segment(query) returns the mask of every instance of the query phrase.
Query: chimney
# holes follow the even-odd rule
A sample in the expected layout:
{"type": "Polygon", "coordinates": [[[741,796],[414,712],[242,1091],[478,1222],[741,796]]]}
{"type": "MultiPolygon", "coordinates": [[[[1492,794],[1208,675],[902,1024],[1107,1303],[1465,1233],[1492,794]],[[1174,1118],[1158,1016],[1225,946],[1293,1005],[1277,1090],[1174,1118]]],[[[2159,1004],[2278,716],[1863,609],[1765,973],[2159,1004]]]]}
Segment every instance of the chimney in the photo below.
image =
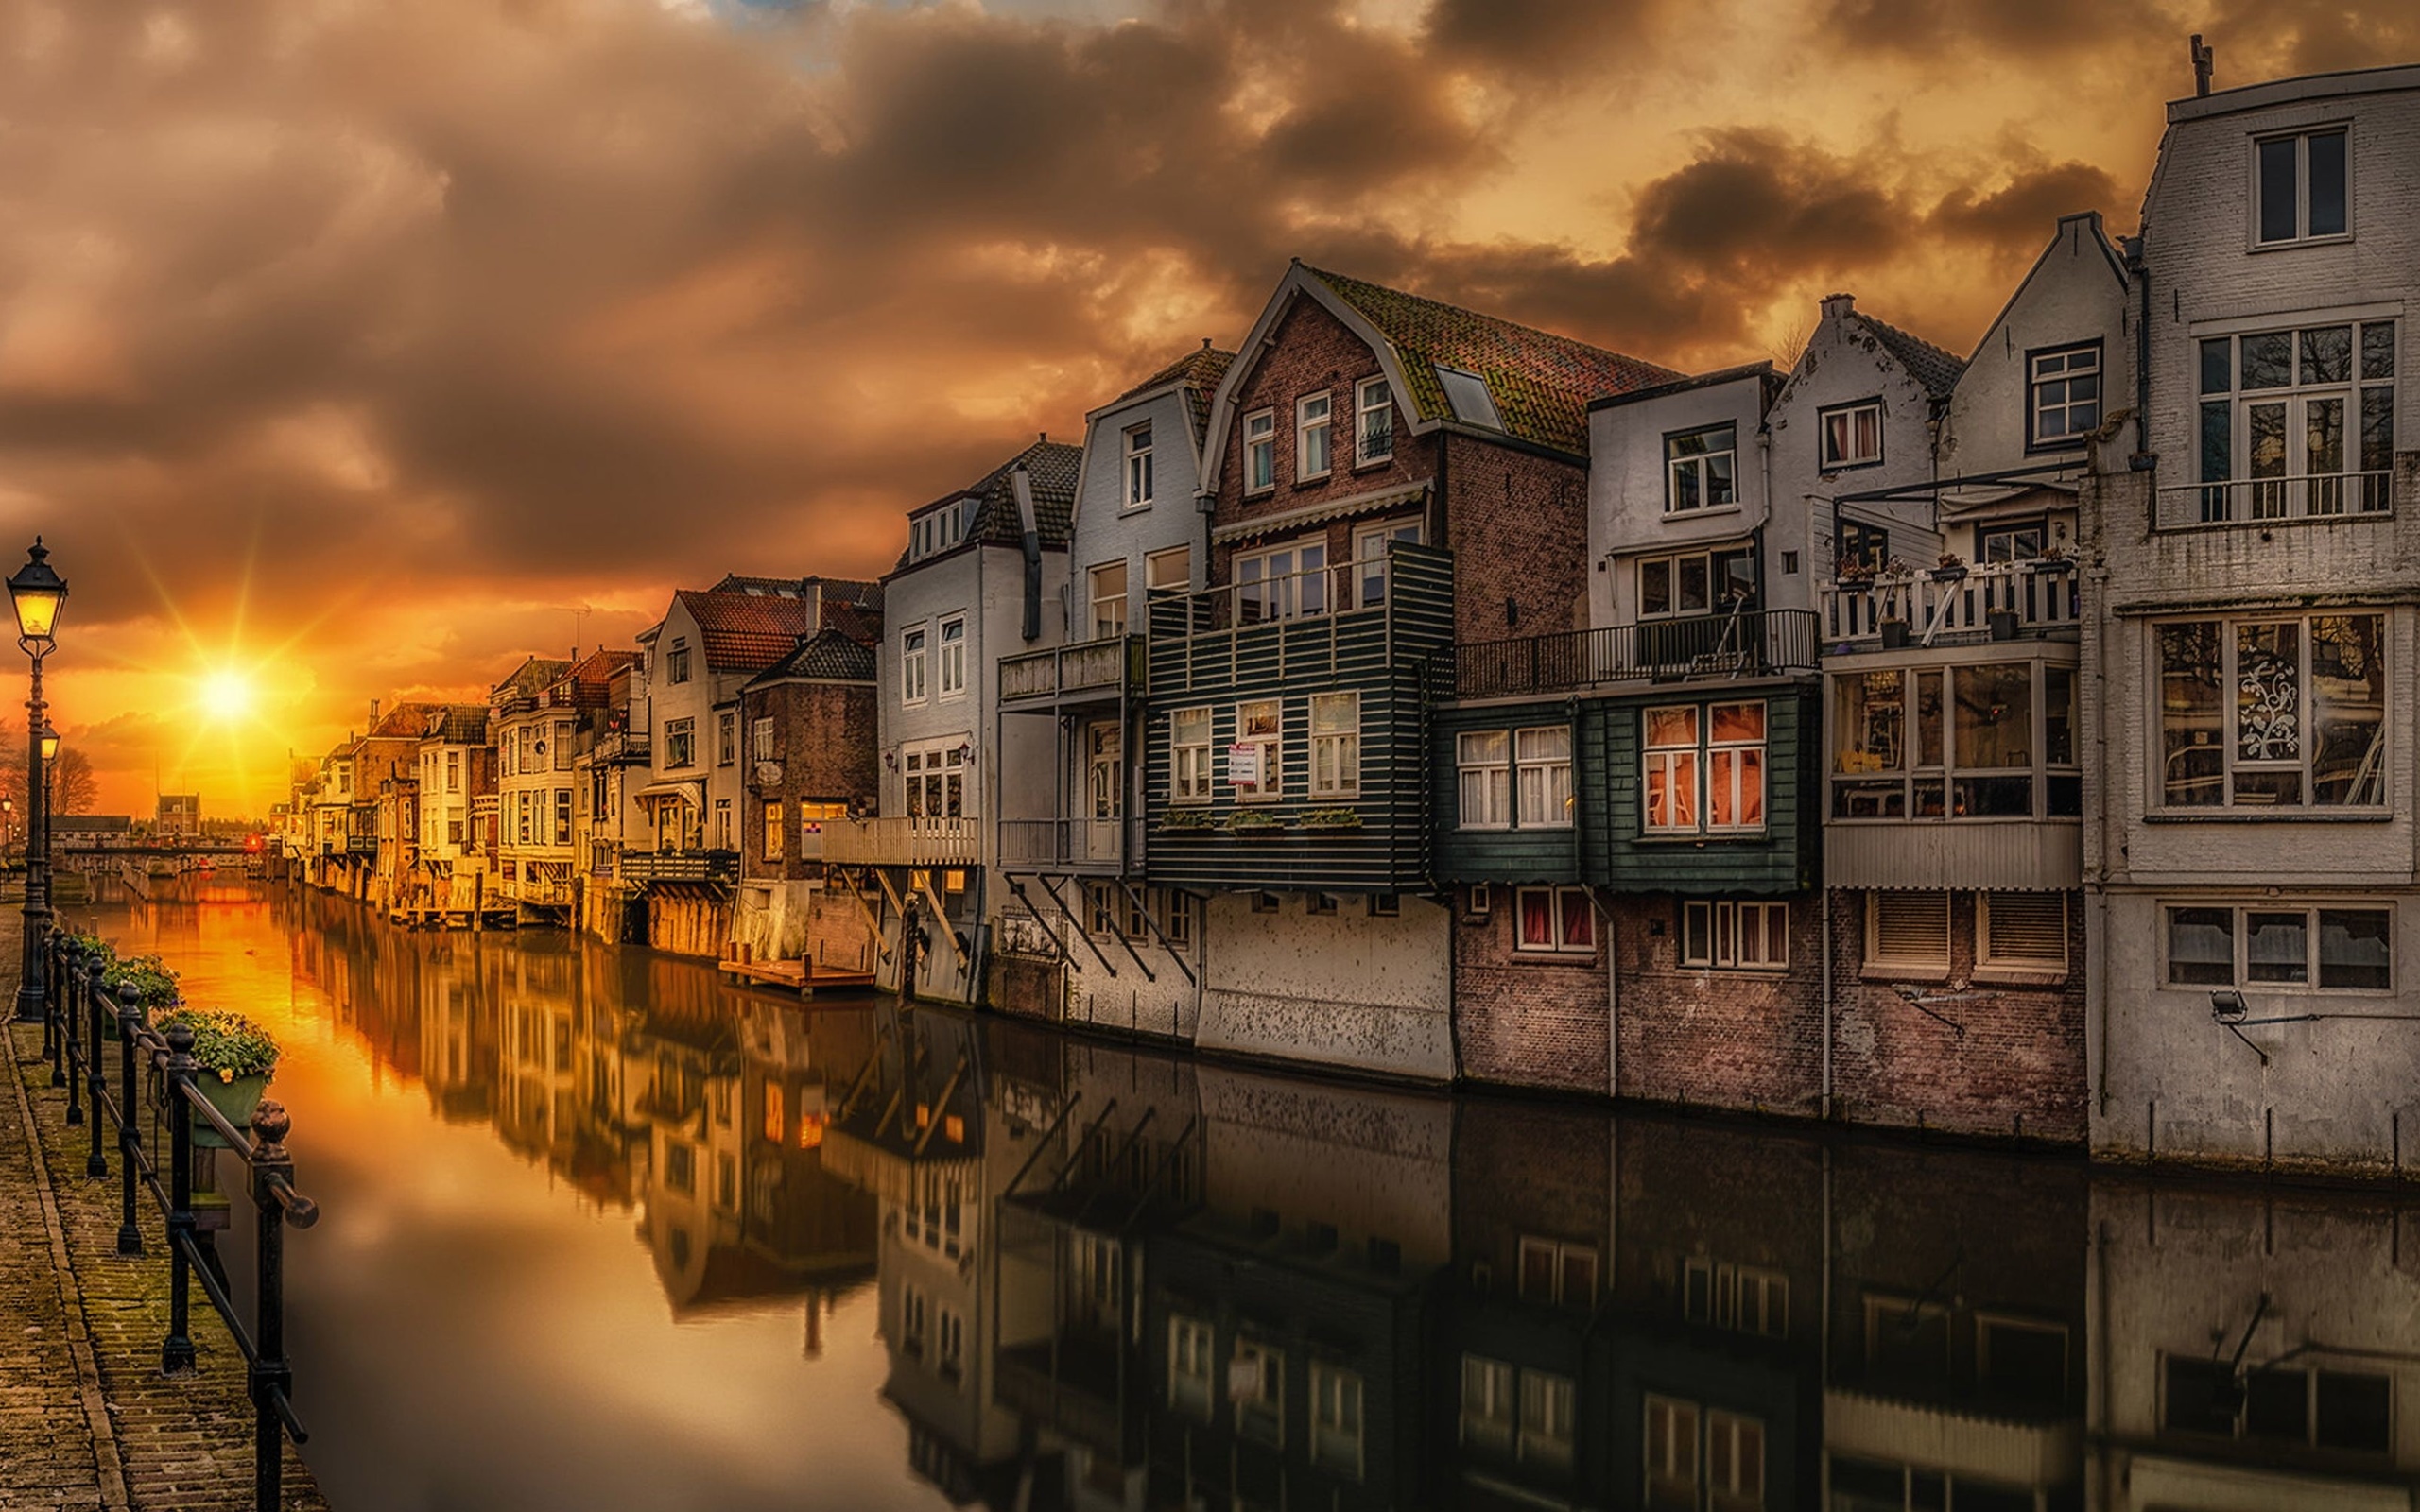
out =
{"type": "Polygon", "coordinates": [[[370,700],[369,709],[369,728],[374,730],[378,721],[380,710],[380,700],[374,697],[370,700]]]}
{"type": "Polygon", "coordinates": [[[2214,71],[2214,49],[2204,44],[2203,34],[2192,34],[2190,41],[2190,53],[2195,75],[2197,97],[2206,97],[2211,92],[2214,71]]]}
{"type": "Polygon", "coordinates": [[[1854,295],[1847,293],[1838,293],[1826,296],[1821,301],[1821,316],[1823,319],[1829,320],[1844,317],[1855,310],[1854,295]]]}

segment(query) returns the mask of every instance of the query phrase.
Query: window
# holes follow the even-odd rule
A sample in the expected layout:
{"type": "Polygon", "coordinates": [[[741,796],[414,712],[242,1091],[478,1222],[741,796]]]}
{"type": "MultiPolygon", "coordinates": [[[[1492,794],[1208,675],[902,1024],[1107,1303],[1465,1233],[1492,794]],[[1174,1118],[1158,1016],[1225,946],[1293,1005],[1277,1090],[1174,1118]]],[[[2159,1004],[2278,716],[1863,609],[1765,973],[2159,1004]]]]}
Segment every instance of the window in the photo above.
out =
{"type": "Polygon", "coordinates": [[[2102,345],[2096,341],[2033,352],[2028,354],[2028,442],[2031,449],[2053,449],[2073,444],[2098,427],[2101,418],[2102,345]]]}
{"type": "Polygon", "coordinates": [[[2385,710],[2388,694],[2384,617],[2369,613],[2320,615],[2274,620],[2174,622],[2157,627],[2161,699],[2162,765],[2155,802],[2169,808],[2378,807],[2386,803],[2385,710]]]}
{"type": "Polygon", "coordinates": [[[785,839],[784,806],[781,802],[769,802],[764,805],[762,849],[763,858],[769,862],[778,862],[784,858],[785,839]]]}
{"type": "Polygon", "coordinates": [[[1237,621],[1245,625],[1327,612],[1327,580],[1324,541],[1309,541],[1234,558],[1233,567],[1237,621]]]}
{"type": "Polygon", "coordinates": [[[2266,138],[2255,143],[2256,191],[2256,241],[2261,246],[2346,235],[2349,232],[2349,192],[2348,132],[2342,129],[2266,138]]]}
{"type": "Polygon", "coordinates": [[[963,614],[943,619],[939,627],[938,688],[940,696],[948,697],[963,695],[966,689],[966,621],[963,614]]]}
{"type": "Polygon", "coordinates": [[[1978,561],[1986,564],[2039,560],[2044,554],[2046,532],[2043,521],[2035,521],[1979,526],[1977,531],[1978,561]]]}
{"type": "Polygon", "coordinates": [[[2081,815],[2081,773],[2077,754],[2076,673],[2072,667],[2023,661],[1843,674],[1832,678],[1832,819],[1952,819],[2075,817],[2081,815]]]}
{"type": "Polygon", "coordinates": [[[1211,1323],[1172,1313],[1169,1323],[1170,1351],[1169,1404],[1205,1422],[1212,1418],[1215,1401],[1213,1359],[1214,1331],[1211,1323]]]}
{"type": "Polygon", "coordinates": [[[667,1188],[674,1192],[687,1194],[695,1191],[695,1146],[673,1140],[666,1144],[666,1180],[667,1188]]]}
{"type": "Polygon", "coordinates": [[[1682,903],[1681,962],[1684,966],[1731,970],[1781,971],[1789,966],[1789,918],[1788,902],[1698,900],[1682,903]]]}
{"type": "Polygon", "coordinates": [[[1307,917],[1335,917],[1338,911],[1337,901],[1334,895],[1313,891],[1305,896],[1305,911],[1307,917]]]}
{"type": "Polygon", "coordinates": [[[1099,639],[1125,635],[1128,624],[1127,606],[1128,564],[1121,560],[1092,567],[1087,574],[1089,593],[1091,638],[1099,639]]]}
{"type": "Polygon", "coordinates": [[[1519,930],[1516,951],[1529,954],[1593,954],[1595,949],[1593,907],[1584,890],[1576,888],[1524,887],[1515,890],[1519,930]]]}
{"type": "Polygon", "coordinates": [[[1275,479],[1275,418],[1273,410],[1264,409],[1244,416],[1245,490],[1248,494],[1273,490],[1275,479]]]}
{"type": "Polygon", "coordinates": [[[1691,1257],[1683,1263],[1684,1284],[1680,1299],[1682,1314],[1686,1321],[1777,1338],[1788,1336],[1789,1280],[1782,1272],[1691,1257]]]}
{"type": "Polygon", "coordinates": [[[1195,936],[1195,915],[1197,903],[1193,896],[1180,889],[1166,889],[1162,896],[1161,929],[1169,949],[1181,951],[1189,948],[1195,936]]]}
{"type": "Polygon", "coordinates": [[[1586,1309],[1594,1304],[1599,1254],[1595,1247],[1547,1239],[1524,1236],[1519,1244],[1520,1295],[1524,1299],[1586,1309]]]}
{"type": "Polygon", "coordinates": [[[1357,458],[1359,463],[1367,464],[1391,458],[1393,451],[1393,407],[1390,387],[1383,377],[1363,379],[1357,387],[1357,458]]]}
{"type": "Polygon", "coordinates": [[[1435,364],[1433,370],[1457,420],[1500,432],[1505,428],[1486,380],[1478,374],[1435,364]]]}
{"type": "Polygon", "coordinates": [[[962,1316],[949,1308],[939,1308],[937,1312],[937,1369],[943,1378],[955,1379],[962,1374],[964,1361],[964,1326],[962,1316]]]}
{"type": "Polygon", "coordinates": [[[1180,546],[1149,554],[1146,558],[1146,581],[1149,588],[1185,592],[1191,587],[1191,552],[1189,546],[1180,546]]]}
{"type": "Polygon", "coordinates": [[[2342,323],[2204,338],[2200,343],[2200,406],[2198,435],[2199,523],[2209,524],[2386,511],[2394,440],[2396,323],[2383,320],[2342,323]]]}
{"type": "Polygon", "coordinates": [[[1836,570],[1856,568],[1871,573],[1878,572],[1890,561],[1889,532],[1884,526],[1846,518],[1839,522],[1835,548],[1836,570]]]}
{"type": "Polygon", "coordinates": [[[1510,734],[1505,730],[1461,732],[1457,738],[1457,749],[1460,795],[1459,824],[1463,829],[1500,829],[1508,827],[1510,816],[1510,734]]]}
{"type": "Polygon", "coordinates": [[[1511,1364],[1467,1353],[1462,1358],[1460,1435],[1462,1443],[1488,1449],[1509,1450],[1513,1446],[1516,1421],[1515,1385],[1516,1372],[1511,1364]]]}
{"type": "Polygon", "coordinates": [[[1171,764],[1171,800],[1180,803],[1204,803],[1212,800],[1211,749],[1212,710],[1204,707],[1173,711],[1170,716],[1171,764]]]}
{"type": "Polygon", "coordinates": [[[901,1293],[901,1349],[904,1353],[916,1357],[922,1357],[928,1334],[929,1305],[925,1293],[911,1286],[903,1286],[901,1293]]]}
{"type": "Polygon", "coordinates": [[[927,631],[920,627],[903,631],[901,642],[900,673],[902,705],[916,705],[925,701],[927,682],[927,631]]]}
{"type": "Polygon", "coordinates": [[[1468,885],[1464,890],[1463,910],[1465,919],[1472,922],[1485,922],[1492,919],[1493,892],[1490,885],[1482,883],[1468,885]]]}
{"type": "Polygon", "coordinates": [[[2167,910],[2168,982],[2174,987],[2208,986],[2384,992],[2393,990],[2393,917],[2390,909],[2281,905],[2273,902],[2259,905],[2173,905],[2167,910]]]}
{"type": "Polygon", "coordinates": [[[1761,830],[1765,824],[1764,760],[1767,732],[1767,705],[1761,702],[1650,708],[1642,712],[1645,802],[1642,827],[1647,833],[1739,833],[1761,830]]]}
{"type": "Polygon", "coordinates": [[[1297,401],[1297,426],[1296,454],[1298,481],[1308,481],[1326,477],[1331,471],[1331,396],[1322,393],[1305,396],[1297,401]]]}
{"type": "Polygon", "coordinates": [[[715,833],[715,849],[727,851],[734,850],[733,816],[732,800],[718,798],[714,803],[715,833]]]}
{"type": "Polygon", "coordinates": [[[668,720],[665,728],[665,765],[668,768],[686,768],[694,764],[694,720],[687,718],[668,720]]]}
{"type": "Polygon", "coordinates": [[[1363,1471],[1362,1378],[1356,1373],[1315,1360],[1310,1368],[1311,1412],[1311,1458],[1317,1466],[1359,1479],[1363,1471]]]}
{"type": "Polygon", "coordinates": [[[527,792],[518,792],[511,795],[517,840],[518,845],[527,846],[532,843],[532,811],[529,799],[534,796],[527,792]]]}
{"type": "Polygon", "coordinates": [[[1762,1423],[1758,1419],[1717,1409],[1709,1412],[1706,1463],[1710,1512],[1747,1512],[1764,1507],[1764,1438],[1762,1423]]]}
{"type": "Polygon", "coordinates": [[[1977,966],[1983,968],[2064,971],[2067,966],[2066,900],[2064,893],[1994,892],[1977,895],[1977,966]]]}
{"type": "Polygon", "coordinates": [[[1875,465],[1883,461],[1881,402],[1878,397],[1819,411],[1821,467],[1825,471],[1875,465]]]}
{"type": "Polygon", "coordinates": [[[1645,1399],[1644,1450],[1647,1507],[1653,1509],[1681,1508],[1692,1512],[1699,1506],[1701,1412],[1696,1404],[1650,1394],[1645,1399]]]}
{"type": "Polygon", "coordinates": [[[717,765],[726,766],[735,764],[737,744],[737,714],[723,711],[717,715],[717,765]]]}
{"type": "Polygon", "coordinates": [[[461,753],[458,751],[446,751],[445,756],[444,790],[448,793],[458,793],[461,789],[461,753]]]}
{"type": "Polygon", "coordinates": [[[2238,1374],[2231,1362],[2192,1356],[2166,1356],[2162,1362],[2162,1426],[2169,1431],[2246,1438],[2321,1449],[2383,1454],[2393,1450],[2393,1383],[2387,1374],[2294,1366],[2256,1368],[2238,1374]]]}
{"type": "Polygon", "coordinates": [[[1229,1394],[1235,1404],[1237,1429],[1244,1437],[1274,1446],[1284,1445],[1284,1352],[1256,1340],[1237,1339],[1229,1372],[1229,1394]]]}
{"type": "Polygon", "coordinates": [[[553,845],[560,847],[569,846],[572,841],[572,791],[567,788],[554,790],[554,804],[553,845]]]}
{"type": "Polygon", "coordinates": [[[1872,965],[1945,971],[1949,964],[1948,893],[1940,891],[1875,891],[1867,893],[1867,962],[1872,965]]]}
{"type": "Polygon", "coordinates": [[[1421,523],[1417,519],[1393,521],[1356,529],[1353,543],[1356,607],[1372,608],[1385,601],[1390,542],[1400,541],[1419,543],[1423,534],[1421,523]]]}
{"type": "Polygon", "coordinates": [[[903,774],[908,815],[912,818],[957,818],[966,816],[965,752],[963,747],[944,742],[906,750],[903,759],[903,774]]]}
{"type": "Polygon", "coordinates": [[[1149,422],[1127,429],[1124,433],[1125,478],[1125,502],[1128,508],[1150,505],[1153,497],[1152,429],[1149,422]]]}
{"type": "Polygon", "coordinates": [[[1358,796],[1359,754],[1359,696],[1357,692],[1313,695],[1310,701],[1310,795],[1314,798],[1350,798],[1358,796]]]}
{"type": "Polygon", "coordinates": [[[1519,1397],[1520,1413],[1519,1456],[1523,1461],[1567,1469],[1573,1456],[1576,1387],[1570,1377],[1527,1368],[1520,1373],[1519,1397]]]}
{"type": "Polygon", "coordinates": [[[1756,598],[1755,566],[1752,549],[1742,546],[1674,556],[1644,558],[1639,563],[1639,617],[1650,619],[1730,612],[1734,608],[1754,609],[1756,598]]]}
{"type": "Polygon", "coordinates": [[[1237,709],[1236,740],[1227,752],[1228,779],[1239,800],[1274,799],[1282,795],[1280,754],[1282,706],[1276,699],[1240,704],[1237,709]]]}
{"type": "Polygon", "coordinates": [[[756,762],[770,762],[776,758],[775,721],[769,717],[759,717],[752,722],[752,759],[756,762]]]}
{"type": "Polygon", "coordinates": [[[1667,472],[1666,512],[1672,513],[1735,507],[1738,502],[1736,486],[1736,425],[1728,423],[1666,436],[1667,472]]]}
{"type": "Polygon", "coordinates": [[[1571,759],[1571,732],[1567,725],[1523,729],[1513,732],[1518,821],[1522,827],[1566,828],[1572,826],[1574,803],[1571,759]]]}
{"type": "Polygon", "coordinates": [[[690,652],[684,641],[675,639],[666,657],[667,681],[674,684],[686,683],[690,679],[690,652]]]}

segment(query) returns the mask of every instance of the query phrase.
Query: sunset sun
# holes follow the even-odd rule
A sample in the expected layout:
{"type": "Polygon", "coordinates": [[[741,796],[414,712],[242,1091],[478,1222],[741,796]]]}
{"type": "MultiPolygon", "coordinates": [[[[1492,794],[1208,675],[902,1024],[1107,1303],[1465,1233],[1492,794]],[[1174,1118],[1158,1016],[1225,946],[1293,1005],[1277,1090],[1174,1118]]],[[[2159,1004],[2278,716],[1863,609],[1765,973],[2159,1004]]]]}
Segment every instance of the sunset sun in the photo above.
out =
{"type": "Polygon", "coordinates": [[[257,701],[257,691],[251,677],[240,669],[223,668],[206,674],[199,681],[197,700],[202,711],[215,719],[231,722],[245,718],[254,711],[257,701]]]}

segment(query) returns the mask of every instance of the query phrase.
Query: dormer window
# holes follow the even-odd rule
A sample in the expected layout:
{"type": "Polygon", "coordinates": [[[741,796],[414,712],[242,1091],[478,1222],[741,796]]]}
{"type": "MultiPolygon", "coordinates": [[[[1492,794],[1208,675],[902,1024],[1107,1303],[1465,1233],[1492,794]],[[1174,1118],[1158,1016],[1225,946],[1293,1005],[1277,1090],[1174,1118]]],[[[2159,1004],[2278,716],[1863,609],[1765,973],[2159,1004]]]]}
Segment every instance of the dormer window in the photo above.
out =
{"type": "Polygon", "coordinates": [[[1824,471],[1876,465],[1883,461],[1881,401],[1876,397],[1819,411],[1821,464],[1824,471]]]}
{"type": "Polygon", "coordinates": [[[1132,508],[1150,505],[1153,498],[1152,426],[1146,423],[1127,429],[1124,434],[1126,507],[1132,508]]]}
{"type": "Polygon", "coordinates": [[[2340,127],[2332,129],[2264,138],[2256,143],[2256,240],[2261,247],[2349,234],[2348,130],[2340,127]]]}

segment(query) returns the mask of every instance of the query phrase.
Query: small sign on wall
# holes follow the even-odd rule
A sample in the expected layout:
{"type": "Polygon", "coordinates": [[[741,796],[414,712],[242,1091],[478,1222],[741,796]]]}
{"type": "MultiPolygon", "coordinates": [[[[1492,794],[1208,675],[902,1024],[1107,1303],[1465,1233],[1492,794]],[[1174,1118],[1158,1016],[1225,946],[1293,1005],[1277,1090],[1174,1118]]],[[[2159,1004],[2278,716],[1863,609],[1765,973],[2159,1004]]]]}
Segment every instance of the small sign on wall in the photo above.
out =
{"type": "Polygon", "coordinates": [[[1227,760],[1227,780],[1231,785],[1242,787],[1258,787],[1261,780],[1261,748],[1258,745],[1238,743],[1229,746],[1227,760]]]}

